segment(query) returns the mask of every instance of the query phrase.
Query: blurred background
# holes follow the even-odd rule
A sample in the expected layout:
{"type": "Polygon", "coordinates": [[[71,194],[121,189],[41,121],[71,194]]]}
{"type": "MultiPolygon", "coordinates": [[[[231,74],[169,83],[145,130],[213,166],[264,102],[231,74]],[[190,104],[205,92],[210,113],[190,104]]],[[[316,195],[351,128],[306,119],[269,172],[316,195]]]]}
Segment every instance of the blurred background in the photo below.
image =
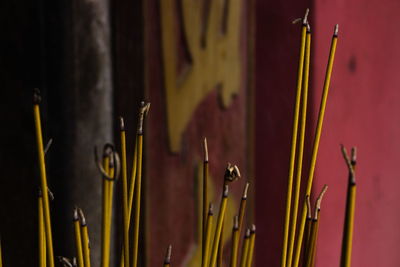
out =
{"type": "MultiPolygon", "coordinates": [[[[243,177],[232,185],[226,229],[231,229],[245,181],[251,182],[246,225],[257,224],[255,266],[279,266],[281,250],[293,111],[300,40],[300,25],[290,23],[303,15],[306,8],[310,8],[309,19],[313,35],[312,44],[310,88],[303,173],[308,174],[311,148],[334,24],[339,23],[339,38],[318,157],[313,192],[317,194],[325,183],[330,186],[322,205],[316,265],[327,267],[339,266],[347,184],[347,170],[338,145],[358,147],[357,183],[358,187],[356,206],[352,266],[399,266],[400,226],[398,165],[400,126],[398,122],[400,91],[400,38],[397,19],[400,11],[400,2],[395,0],[276,1],[244,0],[112,0],[30,1],[16,0],[0,2],[0,27],[2,34],[0,45],[1,117],[0,148],[0,228],[4,266],[33,266],[37,264],[37,195],[39,180],[32,107],[32,88],[40,88],[43,98],[41,109],[45,144],[51,137],[54,141],[46,157],[49,185],[55,196],[51,206],[55,255],[74,256],[72,217],[73,205],[81,206],[87,215],[94,267],[100,264],[101,178],[94,164],[93,147],[109,142],[119,145],[117,117],[124,116],[128,135],[128,162],[132,161],[138,106],[143,99],[152,102],[145,128],[144,165],[144,185],[140,261],[143,266],[161,266],[167,245],[173,244],[173,266],[199,266],[199,212],[201,208],[199,180],[203,156],[202,139],[207,136],[209,149],[212,201],[218,204],[226,163],[239,165],[243,177]]],[[[116,186],[115,225],[121,223],[120,186],[116,186]]],[[[121,248],[121,232],[114,226],[114,254],[121,248]]],[[[228,255],[230,238],[226,233],[224,241],[228,255]]]]}

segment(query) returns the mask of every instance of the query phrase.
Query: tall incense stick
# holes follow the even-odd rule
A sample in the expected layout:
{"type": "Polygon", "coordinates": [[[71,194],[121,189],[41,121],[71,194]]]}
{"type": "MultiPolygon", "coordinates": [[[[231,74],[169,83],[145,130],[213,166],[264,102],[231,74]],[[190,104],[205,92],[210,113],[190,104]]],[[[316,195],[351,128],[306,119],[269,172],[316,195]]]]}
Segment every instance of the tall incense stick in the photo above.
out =
{"type": "MultiPolygon", "coordinates": [[[[34,92],[33,103],[33,107],[35,126],[36,136],[40,173],[41,188],[42,192],[47,192],[47,182],[45,162],[43,144],[42,130],[41,126],[40,111],[39,105],[41,101],[40,92],[36,89],[34,92]]],[[[53,246],[51,224],[49,201],[48,194],[44,193],[43,195],[42,193],[43,199],[44,214],[45,222],[46,244],[48,252],[47,254],[49,266],[54,267],[54,261],[53,246]]]]}
{"type": "Polygon", "coordinates": [[[120,117],[120,130],[121,146],[122,168],[122,185],[123,219],[123,240],[124,262],[125,266],[129,267],[129,235],[128,202],[128,195],[127,172],[127,168],[126,147],[126,143],[125,128],[124,121],[122,117],[120,117]]]}
{"type": "Polygon", "coordinates": [[[207,140],[208,139],[204,138],[204,144],[203,142],[204,151],[203,172],[203,201],[202,206],[203,210],[202,219],[203,219],[202,224],[202,259],[204,259],[205,248],[206,228],[208,208],[207,206],[208,204],[208,182],[209,170],[208,155],[208,151],[207,140]]]}
{"type": "Polygon", "coordinates": [[[138,130],[137,135],[138,133],[138,152],[137,157],[138,155],[137,168],[137,176],[135,182],[136,182],[135,189],[135,209],[134,220],[133,243],[132,248],[133,246],[132,259],[132,266],[137,267],[138,258],[139,236],[140,213],[141,207],[141,190],[142,168],[142,154],[143,146],[144,118],[148,111],[150,107],[150,103],[141,102],[141,105],[139,113],[138,130]]]}
{"type": "Polygon", "coordinates": [[[290,231],[288,253],[287,266],[291,266],[292,264],[293,251],[294,247],[297,221],[299,201],[301,184],[301,180],[303,160],[304,142],[305,138],[306,124],[307,110],[308,92],[309,70],[310,64],[310,60],[311,32],[309,24],[307,22],[306,44],[303,77],[302,100],[301,115],[300,132],[299,139],[297,164],[295,186],[293,203],[293,207],[291,219],[290,231]]]}
{"type": "Polygon", "coordinates": [[[352,147],[351,155],[351,159],[350,159],[344,146],[342,146],[342,153],[347,165],[349,173],[347,195],[346,206],[344,227],[343,234],[342,244],[341,261],[341,267],[351,267],[352,238],[353,239],[354,216],[356,195],[355,166],[356,168],[356,149],[352,147]]]}
{"type": "MultiPolygon", "coordinates": [[[[310,168],[309,173],[306,190],[306,195],[310,195],[311,193],[312,186],[315,168],[319,145],[322,129],[323,122],[326,106],[327,100],[331,77],[333,66],[337,43],[338,35],[338,25],[336,25],[334,29],[330,50],[327,67],[323,89],[320,107],[317,123],[312,152],[310,168]]],[[[293,264],[293,267],[297,267],[299,264],[301,250],[304,231],[306,217],[307,215],[307,210],[305,204],[303,206],[300,223],[293,264]]]]}
{"type": "Polygon", "coordinates": [[[304,59],[306,38],[307,18],[309,10],[307,8],[303,21],[301,32],[301,40],[299,60],[297,79],[296,97],[295,102],[292,135],[291,146],[289,167],[288,182],[285,213],[284,226],[283,242],[281,258],[281,267],[286,267],[287,255],[289,233],[290,219],[291,210],[292,192],[294,171],[296,150],[297,144],[297,139],[298,123],[300,106],[300,102],[302,86],[304,59]]]}

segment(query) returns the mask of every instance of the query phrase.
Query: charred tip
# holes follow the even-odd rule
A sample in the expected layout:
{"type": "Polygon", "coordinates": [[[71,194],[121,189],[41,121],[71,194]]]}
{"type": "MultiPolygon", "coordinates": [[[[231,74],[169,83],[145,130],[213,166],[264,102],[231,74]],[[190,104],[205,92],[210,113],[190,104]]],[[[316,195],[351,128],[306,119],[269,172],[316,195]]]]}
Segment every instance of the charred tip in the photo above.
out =
{"type": "Polygon", "coordinates": [[[204,143],[203,141],[204,147],[204,161],[207,162],[209,161],[208,153],[208,149],[207,140],[208,139],[204,138],[204,143]]]}
{"type": "Polygon", "coordinates": [[[170,264],[171,260],[172,250],[172,245],[170,245],[167,247],[166,256],[165,254],[164,264],[170,264]]]}
{"type": "Polygon", "coordinates": [[[357,161],[357,149],[356,147],[352,147],[351,152],[351,165],[354,167],[356,165],[357,161]]]}
{"type": "Polygon", "coordinates": [[[307,218],[310,219],[312,218],[312,214],[311,205],[310,196],[308,195],[306,195],[306,202],[307,214],[307,218]]]}
{"type": "Polygon", "coordinates": [[[125,125],[124,120],[122,116],[120,116],[119,119],[120,124],[119,125],[120,127],[120,131],[125,131],[125,125]]]}
{"type": "Polygon", "coordinates": [[[311,33],[311,28],[309,23],[308,22],[306,26],[307,28],[307,33],[311,33]]]}
{"type": "Polygon", "coordinates": [[[50,148],[53,142],[53,140],[54,139],[50,138],[46,145],[44,149],[44,154],[46,155],[50,148]]]}
{"type": "Polygon", "coordinates": [[[334,28],[334,36],[337,37],[338,36],[339,24],[336,24],[334,28]]]}
{"type": "Polygon", "coordinates": [[[355,179],[354,166],[352,163],[353,158],[356,159],[356,151],[354,150],[352,150],[352,159],[350,159],[350,158],[345,147],[341,144],[341,148],[342,154],[348,168],[350,175],[350,181],[351,183],[355,183],[355,179]]]}
{"type": "Polygon", "coordinates": [[[223,197],[225,198],[228,197],[229,190],[228,185],[224,185],[223,197]]]}
{"type": "Polygon", "coordinates": [[[208,214],[211,215],[213,215],[213,204],[211,203],[210,202],[209,207],[208,214]]]}
{"type": "Polygon", "coordinates": [[[242,199],[247,199],[247,196],[250,183],[248,181],[245,185],[243,192],[242,199]]]}
{"type": "Polygon", "coordinates": [[[72,259],[72,265],[75,267],[79,266],[77,264],[77,259],[78,258],[74,257],[72,259]]]}
{"type": "Polygon", "coordinates": [[[252,235],[253,234],[256,232],[256,228],[255,224],[252,224],[250,230],[252,235]]]}
{"type": "Polygon", "coordinates": [[[54,199],[54,195],[50,189],[48,187],[47,189],[49,198],[52,202],[54,199]]]}
{"type": "Polygon", "coordinates": [[[251,234],[251,232],[250,228],[247,228],[245,234],[245,238],[249,238],[251,234]]]}
{"type": "Polygon", "coordinates": [[[73,267],[72,263],[71,262],[68,258],[62,256],[58,256],[58,258],[59,262],[63,264],[64,267],[73,267]]]}
{"type": "Polygon", "coordinates": [[[138,135],[142,135],[143,133],[143,129],[144,117],[146,117],[148,113],[150,108],[150,104],[149,102],[147,103],[144,101],[143,100],[140,104],[139,113],[138,125],[137,132],[138,135]]]}
{"type": "Polygon", "coordinates": [[[224,178],[226,182],[231,182],[235,181],[241,177],[239,169],[236,165],[232,165],[229,163],[228,162],[225,173],[224,178]]]}
{"type": "Polygon", "coordinates": [[[40,90],[38,88],[34,88],[33,93],[33,104],[35,105],[39,105],[41,102],[41,97],[40,90]]]}
{"type": "Polygon", "coordinates": [[[319,212],[321,208],[321,204],[323,197],[325,194],[328,188],[328,186],[326,185],[324,185],[316,201],[315,213],[314,218],[317,219],[318,217],[318,212],[319,212]]]}
{"type": "Polygon", "coordinates": [[[75,205],[73,212],[73,221],[78,221],[79,219],[78,209],[75,205]]]}
{"type": "Polygon", "coordinates": [[[86,226],[87,224],[85,216],[81,208],[78,208],[80,222],[82,226],[86,226]]]}
{"type": "Polygon", "coordinates": [[[239,220],[238,215],[235,215],[233,219],[233,230],[235,231],[239,229],[239,220]]]}
{"type": "Polygon", "coordinates": [[[309,8],[307,8],[304,16],[302,21],[303,25],[307,25],[308,23],[309,8]]]}

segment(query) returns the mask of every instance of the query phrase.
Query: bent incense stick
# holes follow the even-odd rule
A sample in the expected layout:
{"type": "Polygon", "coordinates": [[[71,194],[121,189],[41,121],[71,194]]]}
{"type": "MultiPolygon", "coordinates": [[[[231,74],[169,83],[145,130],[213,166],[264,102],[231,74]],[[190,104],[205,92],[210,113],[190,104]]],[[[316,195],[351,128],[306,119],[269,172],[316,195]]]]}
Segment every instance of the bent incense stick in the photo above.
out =
{"type": "Polygon", "coordinates": [[[355,166],[356,168],[356,148],[352,148],[351,153],[351,158],[349,158],[346,150],[343,145],[341,147],[343,156],[347,165],[349,173],[347,194],[346,203],[345,219],[344,226],[342,243],[341,262],[340,267],[351,267],[352,238],[353,239],[354,216],[356,195],[355,166]]]}

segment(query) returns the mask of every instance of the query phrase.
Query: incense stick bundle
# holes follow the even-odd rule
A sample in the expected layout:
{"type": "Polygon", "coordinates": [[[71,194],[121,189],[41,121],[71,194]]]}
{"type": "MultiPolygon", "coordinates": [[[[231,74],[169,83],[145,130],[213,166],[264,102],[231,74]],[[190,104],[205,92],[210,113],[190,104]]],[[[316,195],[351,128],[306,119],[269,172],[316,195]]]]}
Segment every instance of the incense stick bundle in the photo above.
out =
{"type": "Polygon", "coordinates": [[[298,153],[296,175],[294,195],[293,204],[293,208],[291,217],[290,230],[289,242],[287,260],[287,266],[292,266],[292,261],[296,230],[297,222],[299,200],[300,194],[301,182],[303,159],[304,145],[306,125],[307,110],[308,92],[309,69],[310,65],[311,38],[311,33],[310,26],[307,21],[306,43],[305,52],[304,68],[303,75],[302,95],[301,100],[302,104],[301,111],[300,129],[299,138],[298,153]]]}
{"type": "Polygon", "coordinates": [[[341,146],[343,156],[347,165],[349,173],[347,195],[346,204],[345,219],[344,226],[342,243],[341,262],[340,267],[351,267],[352,238],[353,239],[354,216],[356,195],[355,166],[356,168],[356,148],[352,148],[351,153],[351,157],[350,159],[344,146],[341,146]]]}
{"type": "Polygon", "coordinates": [[[287,191],[286,204],[284,224],[284,230],[282,251],[281,258],[281,267],[286,267],[288,247],[290,224],[291,205],[292,199],[292,192],[294,171],[295,165],[295,161],[297,142],[298,123],[301,97],[302,85],[303,73],[304,61],[306,38],[307,22],[307,18],[309,10],[307,9],[303,20],[303,24],[301,30],[301,40],[299,60],[297,79],[296,95],[295,102],[293,123],[291,145],[289,167],[287,191]]]}
{"type": "MultiPolygon", "coordinates": [[[[332,38],[328,61],[325,77],[319,112],[318,114],[317,125],[315,133],[312,151],[311,160],[305,195],[310,196],[311,192],[315,169],[318,152],[324,117],[326,106],[330,83],[333,66],[337,43],[338,35],[338,25],[335,25],[334,32],[332,38]]],[[[301,215],[298,235],[293,262],[293,267],[297,267],[299,263],[303,239],[305,224],[307,213],[306,203],[304,203],[301,215]]]]}

